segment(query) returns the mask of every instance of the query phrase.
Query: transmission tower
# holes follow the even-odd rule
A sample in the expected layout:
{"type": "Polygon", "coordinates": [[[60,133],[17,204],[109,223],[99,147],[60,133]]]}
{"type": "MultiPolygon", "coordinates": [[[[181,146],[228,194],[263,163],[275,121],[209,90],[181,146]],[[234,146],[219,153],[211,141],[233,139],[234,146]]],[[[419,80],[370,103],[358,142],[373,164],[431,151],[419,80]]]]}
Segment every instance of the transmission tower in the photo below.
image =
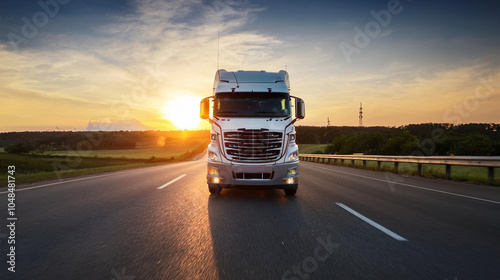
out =
{"type": "Polygon", "coordinates": [[[330,120],[328,116],[327,121],[327,127],[330,127],[330,120]]]}
{"type": "Polygon", "coordinates": [[[359,114],[359,122],[358,126],[361,127],[363,127],[363,116],[362,107],[362,103],[360,103],[359,114]]]}

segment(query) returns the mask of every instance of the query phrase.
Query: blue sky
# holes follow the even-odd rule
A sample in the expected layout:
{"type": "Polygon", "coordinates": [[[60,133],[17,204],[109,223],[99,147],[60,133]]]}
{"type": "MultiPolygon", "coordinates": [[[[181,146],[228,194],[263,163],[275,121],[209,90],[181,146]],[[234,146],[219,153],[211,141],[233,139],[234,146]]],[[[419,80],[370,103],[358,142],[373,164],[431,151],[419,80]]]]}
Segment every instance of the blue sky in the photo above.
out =
{"type": "MultiPolygon", "coordinates": [[[[89,123],[118,122],[122,125],[130,120],[131,128],[176,129],[175,125],[165,117],[165,112],[177,97],[188,97],[194,100],[210,95],[213,78],[217,65],[217,34],[220,30],[220,67],[230,69],[288,69],[292,84],[292,93],[306,99],[307,117],[299,125],[325,125],[327,116],[336,125],[356,125],[359,102],[364,102],[365,125],[386,125],[391,126],[427,122],[500,122],[499,106],[500,68],[500,4],[494,1],[200,1],[162,1],[158,0],[138,1],[46,1],[42,3],[57,3],[58,10],[43,23],[44,9],[35,1],[0,1],[0,102],[10,105],[0,112],[0,131],[23,130],[85,129],[89,123]],[[23,35],[23,16],[32,24],[37,12],[42,25],[30,39],[23,35]],[[373,36],[361,47],[355,43],[356,31],[371,32],[373,36]],[[373,13],[391,15],[384,27],[374,19],[373,13]],[[345,56],[345,45],[357,51],[345,56]],[[389,8],[392,4],[400,12],[392,13],[389,8]],[[12,38],[17,38],[18,45],[12,44],[12,38]]],[[[200,121],[200,127],[208,127],[200,121]]]]}

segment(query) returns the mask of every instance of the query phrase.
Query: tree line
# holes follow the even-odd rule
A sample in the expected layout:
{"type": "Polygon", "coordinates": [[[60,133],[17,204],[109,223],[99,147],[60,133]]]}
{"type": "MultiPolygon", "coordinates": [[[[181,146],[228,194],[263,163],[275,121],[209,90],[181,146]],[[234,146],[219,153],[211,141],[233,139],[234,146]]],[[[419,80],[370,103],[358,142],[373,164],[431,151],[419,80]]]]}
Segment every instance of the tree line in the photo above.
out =
{"type": "MultiPolygon", "coordinates": [[[[351,154],[355,153],[387,155],[433,155],[500,156],[500,124],[493,124],[483,123],[454,125],[445,123],[428,123],[424,124],[414,124],[397,127],[359,127],[337,126],[324,127],[314,126],[296,126],[297,144],[328,144],[325,150],[320,152],[332,154],[351,154]]],[[[89,132],[85,131],[73,132],[63,132],[59,131],[49,132],[10,132],[0,133],[0,145],[6,152],[15,153],[27,153],[33,151],[77,150],[88,149],[90,144],[92,150],[109,149],[132,149],[140,142],[154,141],[160,137],[164,137],[167,141],[172,138],[209,137],[209,131],[201,130],[199,131],[141,131],[89,132]]]]}
{"type": "Polygon", "coordinates": [[[411,155],[428,156],[432,155],[443,156],[451,155],[474,156],[500,156],[500,124],[438,124],[429,123],[425,124],[415,124],[397,127],[324,127],[302,126],[296,127],[298,144],[328,144],[324,151],[319,151],[330,154],[348,154],[359,153],[375,155],[411,155]]]}
{"type": "Polygon", "coordinates": [[[5,152],[14,153],[28,153],[34,151],[38,152],[66,150],[103,150],[126,149],[132,149],[136,147],[137,143],[142,142],[154,141],[160,137],[164,137],[167,141],[171,138],[205,137],[209,137],[209,131],[116,131],[112,132],[104,131],[91,132],[83,131],[65,131],[63,132],[58,131],[54,132],[12,132],[0,133],[0,147],[3,147],[5,152]]]}

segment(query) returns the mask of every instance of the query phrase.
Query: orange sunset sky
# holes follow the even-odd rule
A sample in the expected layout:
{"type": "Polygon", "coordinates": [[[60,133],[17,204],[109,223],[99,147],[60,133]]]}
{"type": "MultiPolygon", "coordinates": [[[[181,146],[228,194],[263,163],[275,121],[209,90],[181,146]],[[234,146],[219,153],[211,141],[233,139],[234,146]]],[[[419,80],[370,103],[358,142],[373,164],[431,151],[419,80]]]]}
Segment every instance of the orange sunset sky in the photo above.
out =
{"type": "Polygon", "coordinates": [[[357,125],[359,103],[363,102],[364,126],[397,126],[412,123],[438,122],[443,123],[500,122],[500,24],[497,4],[490,1],[485,3],[461,1],[437,3],[432,1],[241,1],[54,1],[52,6],[42,6],[35,1],[13,1],[0,5],[0,121],[0,131],[114,129],[142,130],[207,129],[209,124],[198,118],[199,100],[212,94],[212,85],[217,65],[228,70],[288,70],[293,94],[306,101],[306,117],[299,125],[325,125],[329,116],[332,125],[357,125]]]}

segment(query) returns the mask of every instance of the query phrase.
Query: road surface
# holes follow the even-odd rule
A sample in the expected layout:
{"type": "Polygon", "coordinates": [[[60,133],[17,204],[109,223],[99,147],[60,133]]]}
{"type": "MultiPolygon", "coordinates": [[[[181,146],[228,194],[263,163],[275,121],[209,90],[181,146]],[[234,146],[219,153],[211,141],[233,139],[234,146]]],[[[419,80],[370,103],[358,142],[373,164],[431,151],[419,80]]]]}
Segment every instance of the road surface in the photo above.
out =
{"type": "Polygon", "coordinates": [[[5,188],[0,189],[1,215],[0,241],[2,270],[0,279],[104,279],[108,280],[155,279],[450,279],[500,279],[500,189],[457,182],[401,176],[394,174],[304,162],[300,163],[300,185],[296,197],[286,197],[281,189],[271,191],[224,189],[219,196],[209,195],[205,179],[206,161],[202,160],[137,169],[18,187],[16,195],[16,273],[8,272],[6,259],[8,251],[7,196],[5,188]]]}

